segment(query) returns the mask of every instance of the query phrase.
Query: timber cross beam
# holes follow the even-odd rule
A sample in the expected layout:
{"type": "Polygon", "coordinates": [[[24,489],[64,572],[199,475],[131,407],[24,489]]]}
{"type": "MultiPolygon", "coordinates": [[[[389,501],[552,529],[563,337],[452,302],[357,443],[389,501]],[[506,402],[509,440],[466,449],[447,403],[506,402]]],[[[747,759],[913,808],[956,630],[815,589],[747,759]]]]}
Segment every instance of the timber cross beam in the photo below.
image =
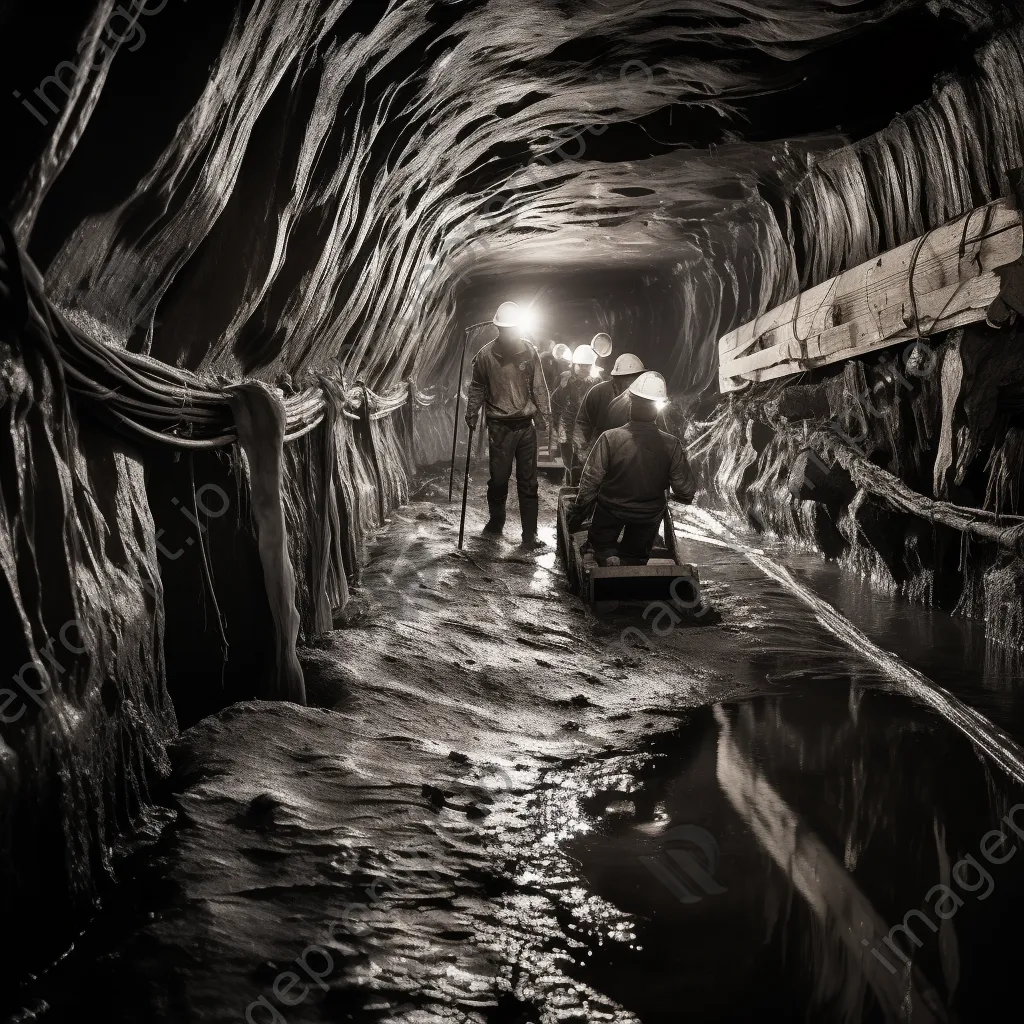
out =
{"type": "Polygon", "coordinates": [[[1005,322],[1012,309],[1024,315],[1024,229],[1020,210],[1014,198],[1003,198],[970,211],[904,245],[891,250],[799,294],[719,339],[719,384],[722,394],[743,389],[753,382],[780,378],[853,358],[900,343],[934,335],[976,321],[1005,322]]]}

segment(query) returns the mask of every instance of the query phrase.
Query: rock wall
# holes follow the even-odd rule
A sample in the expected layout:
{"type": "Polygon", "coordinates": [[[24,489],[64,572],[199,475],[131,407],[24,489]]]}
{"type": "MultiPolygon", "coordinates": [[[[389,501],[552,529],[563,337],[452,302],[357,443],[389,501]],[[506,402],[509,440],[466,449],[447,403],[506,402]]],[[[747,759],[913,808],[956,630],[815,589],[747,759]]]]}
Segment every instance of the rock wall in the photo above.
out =
{"type": "Polygon", "coordinates": [[[42,964],[65,949],[72,923],[82,918],[113,874],[116,854],[123,838],[145,827],[149,785],[169,771],[163,744],[176,733],[176,716],[164,685],[163,594],[141,453],[76,415],[69,403],[61,364],[37,310],[31,309],[17,331],[6,321],[0,350],[0,384],[5,428],[0,431],[0,611],[5,625],[0,654],[0,880],[7,926],[0,937],[0,956],[14,978],[25,966],[42,964]]]}
{"type": "Polygon", "coordinates": [[[1024,333],[1017,322],[1000,329],[978,324],[926,342],[915,342],[871,360],[855,360],[811,374],[812,383],[759,385],[721,405],[693,445],[708,490],[746,517],[755,528],[819,550],[855,571],[867,574],[881,590],[987,622],[988,636],[1013,646],[1024,643],[1021,627],[1022,518],[1015,515],[1023,452],[1016,392],[1024,374],[1024,333]]]}
{"type": "MultiPolygon", "coordinates": [[[[1005,307],[997,325],[979,324],[876,355],[749,389],[719,402],[694,450],[704,460],[706,485],[759,528],[815,548],[867,575],[883,590],[986,621],[989,636],[1012,646],[1023,643],[1017,519],[1021,448],[1017,393],[1024,382],[1024,340],[1014,312],[1005,307]]],[[[1020,195],[1024,120],[1024,32],[1015,25],[999,31],[976,52],[973,65],[938,80],[932,96],[873,135],[820,159],[777,209],[785,246],[761,249],[760,268],[772,291],[785,299],[997,197],[1020,195]]]]}

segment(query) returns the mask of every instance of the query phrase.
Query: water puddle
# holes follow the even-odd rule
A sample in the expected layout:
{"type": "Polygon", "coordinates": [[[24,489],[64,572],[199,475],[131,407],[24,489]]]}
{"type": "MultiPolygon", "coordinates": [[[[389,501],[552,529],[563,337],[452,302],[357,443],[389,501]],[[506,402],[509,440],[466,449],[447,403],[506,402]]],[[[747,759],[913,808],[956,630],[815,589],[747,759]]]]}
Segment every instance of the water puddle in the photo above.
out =
{"type": "Polygon", "coordinates": [[[560,836],[560,852],[579,869],[583,889],[559,908],[567,932],[580,940],[564,951],[566,973],[599,990],[641,1021],[803,1019],[826,1022],[982,1020],[1015,997],[1024,903],[1024,791],[987,770],[966,739],[935,713],[898,694],[859,686],[790,683],[780,694],[700,710],[674,734],[653,741],[645,754],[611,759],[595,770],[551,779],[559,796],[549,831],[560,836]]]}
{"type": "MultiPolygon", "coordinates": [[[[977,688],[964,693],[962,673],[953,677],[954,690],[948,689],[921,671],[890,648],[880,644],[815,589],[804,582],[781,561],[777,553],[758,548],[747,538],[736,534],[725,516],[694,507],[682,533],[700,545],[712,545],[743,556],[755,567],[811,610],[820,625],[882,672],[894,688],[939,712],[967,736],[1011,777],[1024,785],[1024,750],[1019,743],[1020,730],[1011,733],[977,707],[977,688]]],[[[847,581],[837,574],[827,577],[832,587],[817,585],[831,596],[833,591],[848,590],[847,581]]],[[[902,613],[909,622],[928,621],[915,607],[905,606],[902,613]]],[[[915,660],[920,653],[904,637],[898,648],[915,660]]],[[[884,629],[879,640],[892,640],[898,631],[884,629]]],[[[869,619],[868,628],[878,632],[876,619],[869,619]]],[[[941,619],[941,613],[932,612],[931,621],[941,619]]]]}
{"type": "Polygon", "coordinates": [[[904,598],[887,596],[867,578],[860,577],[814,555],[796,554],[786,559],[796,575],[881,646],[894,653],[939,684],[954,692],[1020,741],[1024,741],[1024,665],[1020,651],[986,639],[984,623],[951,615],[948,611],[914,604],[904,598]]]}

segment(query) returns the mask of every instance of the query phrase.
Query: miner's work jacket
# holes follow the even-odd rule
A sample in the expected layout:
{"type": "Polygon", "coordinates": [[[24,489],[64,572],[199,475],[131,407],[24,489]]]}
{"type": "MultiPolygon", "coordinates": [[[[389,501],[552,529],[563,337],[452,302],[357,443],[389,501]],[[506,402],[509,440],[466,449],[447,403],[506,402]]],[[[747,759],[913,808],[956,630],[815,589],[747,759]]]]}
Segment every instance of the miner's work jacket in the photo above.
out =
{"type": "Polygon", "coordinates": [[[573,514],[583,516],[596,501],[612,515],[624,522],[648,522],[661,518],[666,508],[665,491],[670,488],[675,498],[686,504],[692,503],[696,490],[696,480],[687,460],[682,443],[677,437],[658,428],[656,423],[634,421],[605,432],[598,439],[583,470],[573,514]]]}
{"type": "Polygon", "coordinates": [[[539,353],[531,343],[523,342],[523,348],[507,355],[493,341],[481,349],[474,358],[467,407],[467,418],[475,419],[483,405],[489,422],[532,418],[538,414],[549,418],[551,410],[550,398],[539,353]]]}

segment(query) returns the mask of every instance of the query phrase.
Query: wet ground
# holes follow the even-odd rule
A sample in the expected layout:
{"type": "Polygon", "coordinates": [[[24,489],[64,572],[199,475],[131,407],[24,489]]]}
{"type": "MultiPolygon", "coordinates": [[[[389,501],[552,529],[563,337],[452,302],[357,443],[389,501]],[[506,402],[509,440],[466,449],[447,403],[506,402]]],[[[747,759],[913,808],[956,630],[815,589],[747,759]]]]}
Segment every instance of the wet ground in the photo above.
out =
{"type": "MultiPolygon", "coordinates": [[[[129,864],[130,878],[64,960],[18,996],[22,1020],[71,1021],[89,1010],[105,1021],[355,1021],[454,1022],[986,1020],[1015,993],[1024,874],[1015,825],[1024,836],[1024,798],[1016,678],[949,619],[883,599],[863,600],[863,584],[809,556],[770,550],[704,510],[679,511],[680,538],[719,614],[693,624],[660,607],[594,618],[567,589],[553,551],[518,551],[513,509],[503,542],[482,539],[482,480],[476,480],[466,550],[457,553],[458,506],[439,503],[440,485],[430,480],[381,533],[346,625],[303,654],[313,708],[256,702],[235,706],[189,730],[176,747],[169,828],[129,864]]],[[[544,487],[541,522],[554,522],[554,486],[544,487]]]]}

